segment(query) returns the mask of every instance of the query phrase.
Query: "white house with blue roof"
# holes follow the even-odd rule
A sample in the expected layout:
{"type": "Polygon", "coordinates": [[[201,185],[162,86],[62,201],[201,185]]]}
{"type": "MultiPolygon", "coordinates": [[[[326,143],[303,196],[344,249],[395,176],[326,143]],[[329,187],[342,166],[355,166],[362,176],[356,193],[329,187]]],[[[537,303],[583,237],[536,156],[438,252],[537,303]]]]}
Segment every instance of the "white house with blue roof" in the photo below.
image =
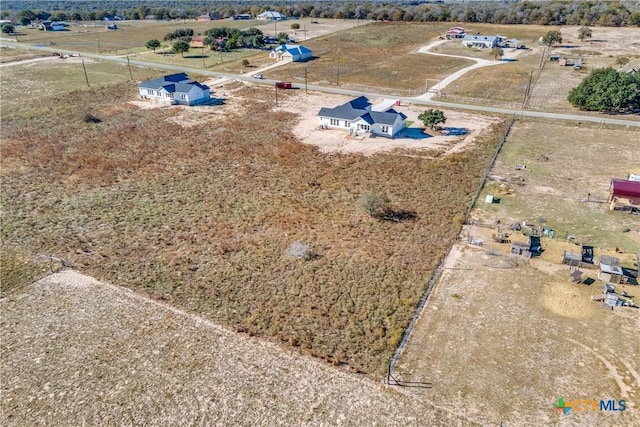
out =
{"type": "Polygon", "coordinates": [[[204,103],[210,100],[210,88],[190,78],[184,73],[175,73],[177,74],[168,75],[155,79],[142,81],[139,86],[139,94],[141,99],[149,99],[164,102],[171,104],[192,105],[196,105],[204,103]]]}
{"type": "Polygon", "coordinates": [[[391,105],[387,104],[380,104],[380,106],[374,106],[365,96],[361,96],[346,103],[333,108],[321,108],[318,114],[320,127],[324,129],[332,128],[348,130],[351,135],[383,136],[391,138],[395,137],[398,133],[406,127],[406,120],[407,116],[402,113],[395,111],[391,105]]]}
{"type": "Polygon", "coordinates": [[[270,58],[280,60],[294,62],[304,61],[312,58],[313,55],[311,50],[304,46],[300,45],[282,44],[270,52],[270,58]]]}

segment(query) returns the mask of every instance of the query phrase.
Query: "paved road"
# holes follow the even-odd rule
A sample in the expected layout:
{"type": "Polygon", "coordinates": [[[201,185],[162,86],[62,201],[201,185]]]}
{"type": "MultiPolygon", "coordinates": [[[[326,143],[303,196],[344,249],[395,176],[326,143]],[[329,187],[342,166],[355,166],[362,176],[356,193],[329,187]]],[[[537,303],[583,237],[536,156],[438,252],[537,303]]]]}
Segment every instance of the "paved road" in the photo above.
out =
{"type": "MultiPolygon", "coordinates": [[[[308,85],[308,90],[356,96],[364,95],[371,98],[389,98],[398,99],[404,102],[422,105],[462,109],[466,110],[514,115],[518,117],[530,117],[581,122],[589,122],[632,127],[640,127],[640,120],[632,120],[613,118],[609,116],[594,116],[578,114],[561,114],[538,111],[520,110],[434,101],[423,95],[416,97],[395,97],[388,94],[381,94],[350,90],[341,88],[312,85],[308,85]]],[[[267,79],[257,80],[248,74],[244,75],[216,72],[198,68],[193,68],[176,65],[148,62],[129,57],[131,65],[210,76],[215,77],[224,77],[228,79],[250,81],[259,84],[274,85],[276,81],[267,79]]],[[[2,45],[26,48],[45,51],[56,52],[67,55],[78,55],[78,51],[72,51],[43,46],[30,45],[2,39],[2,45]]],[[[127,64],[127,57],[122,57],[99,54],[81,53],[81,57],[127,64]]]]}

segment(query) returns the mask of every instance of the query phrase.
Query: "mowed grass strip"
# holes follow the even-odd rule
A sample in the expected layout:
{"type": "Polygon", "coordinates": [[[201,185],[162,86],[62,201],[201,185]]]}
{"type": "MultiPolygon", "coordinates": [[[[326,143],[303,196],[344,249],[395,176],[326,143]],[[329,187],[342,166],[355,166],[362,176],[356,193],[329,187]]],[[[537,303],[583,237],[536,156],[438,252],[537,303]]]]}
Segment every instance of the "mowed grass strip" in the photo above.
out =
{"type": "MultiPolygon", "coordinates": [[[[294,114],[273,111],[269,89],[245,87],[236,94],[251,101],[231,116],[200,112],[202,123],[186,128],[172,120],[180,109],[140,110],[125,103],[138,93],[135,83],[120,83],[42,96],[37,104],[25,102],[12,105],[12,115],[2,118],[3,242],[18,244],[22,250],[53,255],[66,260],[84,272],[192,310],[248,333],[269,337],[336,364],[348,363],[352,368],[375,375],[382,374],[434,270],[458,232],[463,213],[495,148],[500,130],[487,135],[467,151],[438,160],[386,155],[326,155],[298,142],[289,130],[297,118],[294,114]],[[382,222],[369,217],[361,207],[362,196],[375,191],[389,195],[394,209],[416,213],[416,220],[382,222]],[[307,262],[286,255],[293,241],[307,244],[317,256],[307,262]],[[84,123],[86,111],[103,120],[99,123],[84,123]]],[[[301,96],[290,92],[281,96],[301,96]]]]}

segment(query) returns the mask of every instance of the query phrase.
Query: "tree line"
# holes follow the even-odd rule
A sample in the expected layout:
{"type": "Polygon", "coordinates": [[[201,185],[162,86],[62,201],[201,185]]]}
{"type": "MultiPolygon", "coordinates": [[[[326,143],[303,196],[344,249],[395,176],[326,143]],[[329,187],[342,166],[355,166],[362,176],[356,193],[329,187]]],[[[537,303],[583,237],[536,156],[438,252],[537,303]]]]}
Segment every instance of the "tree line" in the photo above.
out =
{"type": "Polygon", "coordinates": [[[428,22],[459,22],[505,24],[569,25],[594,26],[640,26],[640,3],[634,0],[622,1],[590,0],[566,2],[562,1],[475,2],[471,3],[463,2],[455,3],[407,1],[356,1],[352,2],[332,1],[309,2],[305,1],[256,2],[248,1],[210,3],[200,0],[179,0],[153,1],[142,3],[131,1],[84,1],[33,1],[7,2],[3,6],[2,17],[24,25],[41,20],[69,21],[74,20],[82,21],[118,17],[131,20],[152,19],[166,20],[173,19],[193,19],[205,13],[215,13],[225,18],[230,18],[237,14],[249,14],[254,17],[266,10],[277,11],[291,18],[355,19],[381,21],[428,22]],[[39,9],[29,8],[30,5],[38,5],[39,9]]]}

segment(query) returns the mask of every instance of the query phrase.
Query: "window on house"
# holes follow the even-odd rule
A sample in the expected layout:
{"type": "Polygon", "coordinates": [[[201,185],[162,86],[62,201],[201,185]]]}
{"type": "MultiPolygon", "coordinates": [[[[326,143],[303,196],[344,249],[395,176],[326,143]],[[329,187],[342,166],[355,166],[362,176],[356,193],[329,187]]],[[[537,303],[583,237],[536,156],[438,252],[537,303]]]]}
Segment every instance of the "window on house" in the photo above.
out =
{"type": "Polygon", "coordinates": [[[387,133],[388,133],[389,129],[389,127],[387,126],[382,126],[381,129],[382,132],[387,133]]]}
{"type": "Polygon", "coordinates": [[[147,89],[147,94],[150,95],[154,95],[154,91],[149,89],[147,89]]]}
{"type": "Polygon", "coordinates": [[[186,94],[181,94],[181,99],[183,99],[183,100],[187,98],[186,94]]]}
{"type": "Polygon", "coordinates": [[[339,120],[335,119],[330,119],[330,125],[333,126],[339,126],[339,120]]]}
{"type": "Polygon", "coordinates": [[[358,127],[358,129],[368,131],[370,130],[370,126],[367,124],[359,124],[358,127]]]}
{"type": "Polygon", "coordinates": [[[349,121],[346,121],[345,119],[344,123],[344,127],[348,128],[349,126],[350,128],[350,124],[349,121]]]}

